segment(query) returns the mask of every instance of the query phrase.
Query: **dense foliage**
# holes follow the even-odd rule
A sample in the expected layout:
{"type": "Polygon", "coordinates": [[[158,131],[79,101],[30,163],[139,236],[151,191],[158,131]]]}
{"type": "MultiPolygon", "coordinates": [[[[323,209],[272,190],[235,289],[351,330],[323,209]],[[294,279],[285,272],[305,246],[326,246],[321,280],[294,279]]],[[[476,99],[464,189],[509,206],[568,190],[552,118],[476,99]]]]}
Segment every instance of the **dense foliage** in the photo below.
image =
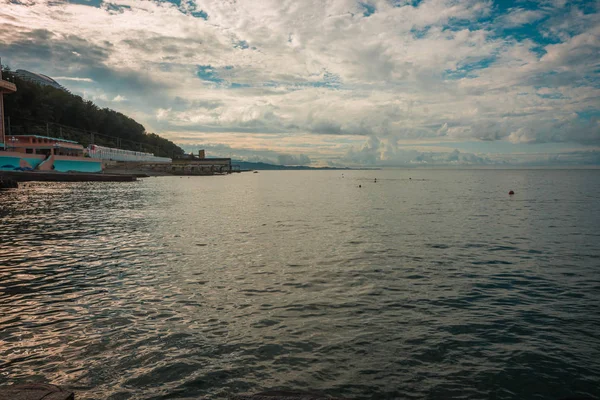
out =
{"type": "Polygon", "coordinates": [[[5,116],[10,118],[10,128],[12,134],[32,134],[45,135],[78,141],[85,146],[91,143],[130,150],[150,152],[160,156],[172,157],[185,153],[182,149],[174,143],[153,133],[147,133],[142,125],[125,115],[107,108],[100,108],[91,101],[87,101],[79,96],[48,86],[43,86],[20,79],[7,70],[3,70],[3,78],[17,84],[17,92],[5,97],[5,116]]]}

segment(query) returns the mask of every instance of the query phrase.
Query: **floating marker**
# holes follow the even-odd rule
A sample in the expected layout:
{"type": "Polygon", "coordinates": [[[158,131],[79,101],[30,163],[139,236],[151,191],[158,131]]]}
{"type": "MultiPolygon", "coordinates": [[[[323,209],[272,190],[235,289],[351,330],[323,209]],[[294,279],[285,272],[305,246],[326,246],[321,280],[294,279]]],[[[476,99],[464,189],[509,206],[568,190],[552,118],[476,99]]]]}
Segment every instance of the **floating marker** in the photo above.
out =
{"type": "Polygon", "coordinates": [[[514,191],[512,190],[510,190],[508,194],[510,195],[514,195],[514,191]]]}

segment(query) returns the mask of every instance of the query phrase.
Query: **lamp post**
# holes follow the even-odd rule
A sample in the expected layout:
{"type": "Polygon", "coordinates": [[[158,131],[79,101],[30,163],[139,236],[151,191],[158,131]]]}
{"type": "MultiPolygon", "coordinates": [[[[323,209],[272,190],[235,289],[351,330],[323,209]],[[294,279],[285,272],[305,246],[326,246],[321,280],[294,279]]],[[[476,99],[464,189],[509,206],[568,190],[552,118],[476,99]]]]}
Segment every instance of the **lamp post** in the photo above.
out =
{"type": "Polygon", "coordinates": [[[12,135],[9,139],[9,141],[11,144],[11,146],[10,147],[14,149],[16,147],[15,144],[15,143],[19,141],[19,139],[13,136],[12,135]]]}

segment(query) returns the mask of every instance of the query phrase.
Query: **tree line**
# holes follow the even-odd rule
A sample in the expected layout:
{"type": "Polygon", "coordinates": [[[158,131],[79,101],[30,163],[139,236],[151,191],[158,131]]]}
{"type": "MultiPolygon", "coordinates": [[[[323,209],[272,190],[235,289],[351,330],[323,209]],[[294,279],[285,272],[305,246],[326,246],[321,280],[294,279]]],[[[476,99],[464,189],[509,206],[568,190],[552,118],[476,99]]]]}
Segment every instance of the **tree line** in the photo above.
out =
{"type": "Polygon", "coordinates": [[[173,157],[184,154],[184,150],[172,142],[153,133],[148,133],[143,126],[133,119],[121,113],[108,108],[100,108],[91,101],[57,88],[41,85],[21,79],[3,66],[3,78],[17,84],[17,92],[4,97],[5,116],[10,120],[10,129],[12,134],[26,134],[47,135],[76,141],[85,146],[92,144],[121,148],[126,150],[150,152],[158,156],[173,157]]]}

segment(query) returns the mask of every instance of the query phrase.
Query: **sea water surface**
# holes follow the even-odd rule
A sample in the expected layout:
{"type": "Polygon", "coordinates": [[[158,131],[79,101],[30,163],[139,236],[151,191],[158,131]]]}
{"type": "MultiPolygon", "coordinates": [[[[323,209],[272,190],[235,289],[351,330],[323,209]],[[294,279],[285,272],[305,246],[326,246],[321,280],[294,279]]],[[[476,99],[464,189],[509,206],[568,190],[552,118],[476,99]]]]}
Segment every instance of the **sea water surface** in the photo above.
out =
{"type": "Polygon", "coordinates": [[[51,382],[75,390],[78,399],[215,398],[274,389],[307,390],[359,399],[559,399],[568,396],[600,396],[600,170],[416,170],[366,171],[277,171],[209,177],[158,177],[131,183],[75,183],[31,184],[0,194],[0,384],[51,382]]]}

